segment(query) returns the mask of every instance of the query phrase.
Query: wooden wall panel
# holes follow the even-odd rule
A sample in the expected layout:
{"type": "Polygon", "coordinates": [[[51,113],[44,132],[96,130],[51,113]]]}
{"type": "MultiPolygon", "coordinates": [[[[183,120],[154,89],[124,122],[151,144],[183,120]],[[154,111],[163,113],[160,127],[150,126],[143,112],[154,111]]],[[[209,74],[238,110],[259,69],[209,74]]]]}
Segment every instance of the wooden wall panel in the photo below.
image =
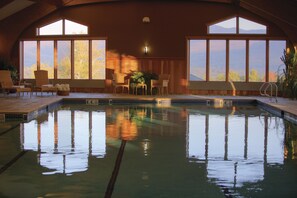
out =
{"type": "Polygon", "coordinates": [[[107,71],[105,88],[102,92],[112,92],[111,74],[115,72],[122,72],[128,74],[132,71],[136,71],[149,72],[157,74],[170,74],[169,91],[170,94],[187,94],[210,95],[232,95],[234,91],[236,95],[259,95],[259,88],[262,83],[252,83],[238,82],[234,83],[237,90],[232,90],[232,86],[227,82],[192,82],[189,84],[187,80],[187,73],[186,60],[182,58],[139,58],[134,57],[130,56],[110,56],[107,60],[107,71]]]}
{"type": "Polygon", "coordinates": [[[182,94],[186,93],[186,84],[184,83],[186,80],[186,61],[182,58],[178,59],[174,58],[137,58],[130,56],[113,56],[115,55],[107,57],[107,72],[106,79],[107,77],[105,91],[109,92],[113,89],[109,86],[112,86],[111,81],[112,77],[112,73],[119,72],[129,74],[133,71],[138,71],[154,73],[158,75],[161,74],[170,74],[169,89],[169,93],[174,94],[182,94]]]}

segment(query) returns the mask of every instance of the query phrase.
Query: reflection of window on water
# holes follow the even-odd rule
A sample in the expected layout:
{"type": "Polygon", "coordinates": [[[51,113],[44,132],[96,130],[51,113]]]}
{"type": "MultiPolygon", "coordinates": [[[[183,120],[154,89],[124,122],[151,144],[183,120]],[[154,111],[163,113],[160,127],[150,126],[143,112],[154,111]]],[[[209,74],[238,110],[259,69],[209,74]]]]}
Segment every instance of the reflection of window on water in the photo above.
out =
{"type": "Polygon", "coordinates": [[[84,171],[88,169],[88,158],[90,155],[99,158],[104,158],[106,154],[106,138],[113,139],[132,140],[137,137],[137,127],[146,116],[146,109],[144,108],[135,109],[131,108],[124,109],[109,109],[105,112],[77,110],[65,110],[61,109],[53,113],[39,117],[38,121],[34,120],[28,123],[24,123],[21,129],[21,139],[24,150],[31,150],[39,152],[38,156],[39,164],[51,170],[43,174],[67,173],[68,174],[84,171]],[[107,124],[106,120],[106,113],[111,119],[107,124]]]}
{"type": "Polygon", "coordinates": [[[284,163],[284,143],[285,131],[283,125],[283,121],[274,117],[261,116],[257,117],[239,116],[202,115],[192,114],[189,117],[189,126],[187,140],[187,156],[191,162],[197,162],[206,163],[207,173],[207,177],[220,185],[230,187],[241,187],[247,182],[256,182],[264,179],[264,170],[269,165],[284,163]]]}
{"type": "Polygon", "coordinates": [[[24,150],[30,150],[37,151],[40,165],[52,170],[44,173],[45,174],[65,173],[70,174],[76,172],[86,171],[88,167],[88,160],[89,154],[98,158],[103,158],[106,153],[106,117],[105,112],[92,112],[80,111],[60,110],[56,112],[49,114],[47,118],[44,122],[40,123],[34,120],[28,123],[24,123],[21,129],[21,139],[24,150]]]}

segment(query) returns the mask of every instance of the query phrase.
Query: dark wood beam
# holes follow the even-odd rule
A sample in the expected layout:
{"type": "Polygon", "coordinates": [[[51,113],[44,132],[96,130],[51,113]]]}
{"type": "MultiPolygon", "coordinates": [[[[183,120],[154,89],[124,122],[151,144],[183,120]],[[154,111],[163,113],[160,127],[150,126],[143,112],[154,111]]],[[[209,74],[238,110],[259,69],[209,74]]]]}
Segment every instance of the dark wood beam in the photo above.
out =
{"type": "Polygon", "coordinates": [[[213,3],[217,3],[230,4],[234,1],[232,0],[195,0],[195,2],[200,2],[213,3]]]}
{"type": "Polygon", "coordinates": [[[28,0],[36,3],[43,3],[54,6],[58,8],[63,7],[64,5],[64,0],[28,0]]]}
{"type": "Polygon", "coordinates": [[[0,8],[1,8],[12,2],[14,0],[1,0],[0,3],[0,8]]]}
{"type": "Polygon", "coordinates": [[[232,0],[232,4],[236,6],[240,6],[240,0],[232,0]]]}
{"type": "Polygon", "coordinates": [[[46,4],[60,8],[66,6],[71,6],[87,4],[98,3],[113,2],[124,1],[128,1],[126,0],[28,0],[33,2],[46,4]]]}
{"type": "MultiPolygon", "coordinates": [[[[292,14],[292,18],[288,17],[287,13],[278,12],[278,13],[271,11],[271,9],[267,8],[269,7],[263,8],[263,6],[257,4],[257,2],[248,0],[241,0],[240,3],[240,7],[241,7],[251,12],[267,19],[274,22],[278,21],[282,23],[284,23],[295,28],[297,28],[297,22],[296,24],[295,20],[292,20],[294,16],[292,14]]],[[[286,12],[287,11],[291,13],[293,13],[294,12],[291,7],[290,8],[288,5],[287,10],[283,10],[286,12]]],[[[278,8],[275,6],[285,6],[275,3],[274,8],[278,8]]],[[[283,11],[282,8],[281,11],[283,11]]]]}
{"type": "Polygon", "coordinates": [[[113,2],[126,1],[124,0],[64,0],[64,6],[71,6],[80,5],[87,4],[100,3],[113,2]]]}

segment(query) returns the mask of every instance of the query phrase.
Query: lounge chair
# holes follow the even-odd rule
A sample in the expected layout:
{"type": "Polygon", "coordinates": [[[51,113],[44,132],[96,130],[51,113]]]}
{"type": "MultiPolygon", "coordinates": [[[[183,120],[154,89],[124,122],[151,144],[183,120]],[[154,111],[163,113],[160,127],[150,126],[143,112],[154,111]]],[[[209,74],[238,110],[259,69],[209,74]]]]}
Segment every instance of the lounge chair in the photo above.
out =
{"type": "Polygon", "coordinates": [[[56,94],[57,92],[57,88],[52,84],[50,84],[48,77],[48,71],[44,70],[36,70],[38,71],[34,71],[35,79],[36,80],[35,87],[36,94],[37,96],[37,91],[40,91],[41,93],[41,97],[43,94],[43,92],[51,92],[53,96],[54,91],[56,94]]]}
{"type": "Polygon", "coordinates": [[[130,83],[130,79],[128,79],[126,74],[122,73],[114,73],[113,75],[112,73],[113,81],[114,92],[115,94],[118,87],[122,87],[122,93],[123,93],[125,88],[127,88],[127,92],[129,93],[130,83]]]}
{"type": "Polygon", "coordinates": [[[31,88],[27,87],[26,87],[23,85],[14,85],[12,80],[10,71],[8,70],[0,70],[0,86],[2,90],[5,94],[14,93],[16,93],[17,96],[20,96],[20,93],[24,93],[25,92],[30,93],[30,98],[32,93],[32,92],[31,88]]]}
{"type": "Polygon", "coordinates": [[[166,88],[166,92],[168,95],[168,91],[170,75],[168,74],[161,74],[158,76],[158,80],[151,80],[151,95],[152,93],[153,88],[157,88],[159,94],[163,95],[166,88]]]}

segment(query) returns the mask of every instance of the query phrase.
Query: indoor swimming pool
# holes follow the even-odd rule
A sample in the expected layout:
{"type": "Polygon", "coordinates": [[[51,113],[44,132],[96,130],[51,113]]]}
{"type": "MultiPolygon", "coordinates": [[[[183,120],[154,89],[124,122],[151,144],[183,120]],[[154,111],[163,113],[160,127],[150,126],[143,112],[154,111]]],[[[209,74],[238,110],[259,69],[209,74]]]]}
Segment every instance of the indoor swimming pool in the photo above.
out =
{"type": "Polygon", "coordinates": [[[295,197],[297,193],[297,126],[265,111],[257,106],[249,105],[227,105],[218,107],[193,104],[182,105],[158,104],[112,105],[89,105],[63,104],[53,111],[41,115],[35,120],[25,123],[17,121],[7,121],[0,124],[0,197],[114,197],[118,198],[163,197],[179,197],[183,198],[198,197],[295,197]]]}

